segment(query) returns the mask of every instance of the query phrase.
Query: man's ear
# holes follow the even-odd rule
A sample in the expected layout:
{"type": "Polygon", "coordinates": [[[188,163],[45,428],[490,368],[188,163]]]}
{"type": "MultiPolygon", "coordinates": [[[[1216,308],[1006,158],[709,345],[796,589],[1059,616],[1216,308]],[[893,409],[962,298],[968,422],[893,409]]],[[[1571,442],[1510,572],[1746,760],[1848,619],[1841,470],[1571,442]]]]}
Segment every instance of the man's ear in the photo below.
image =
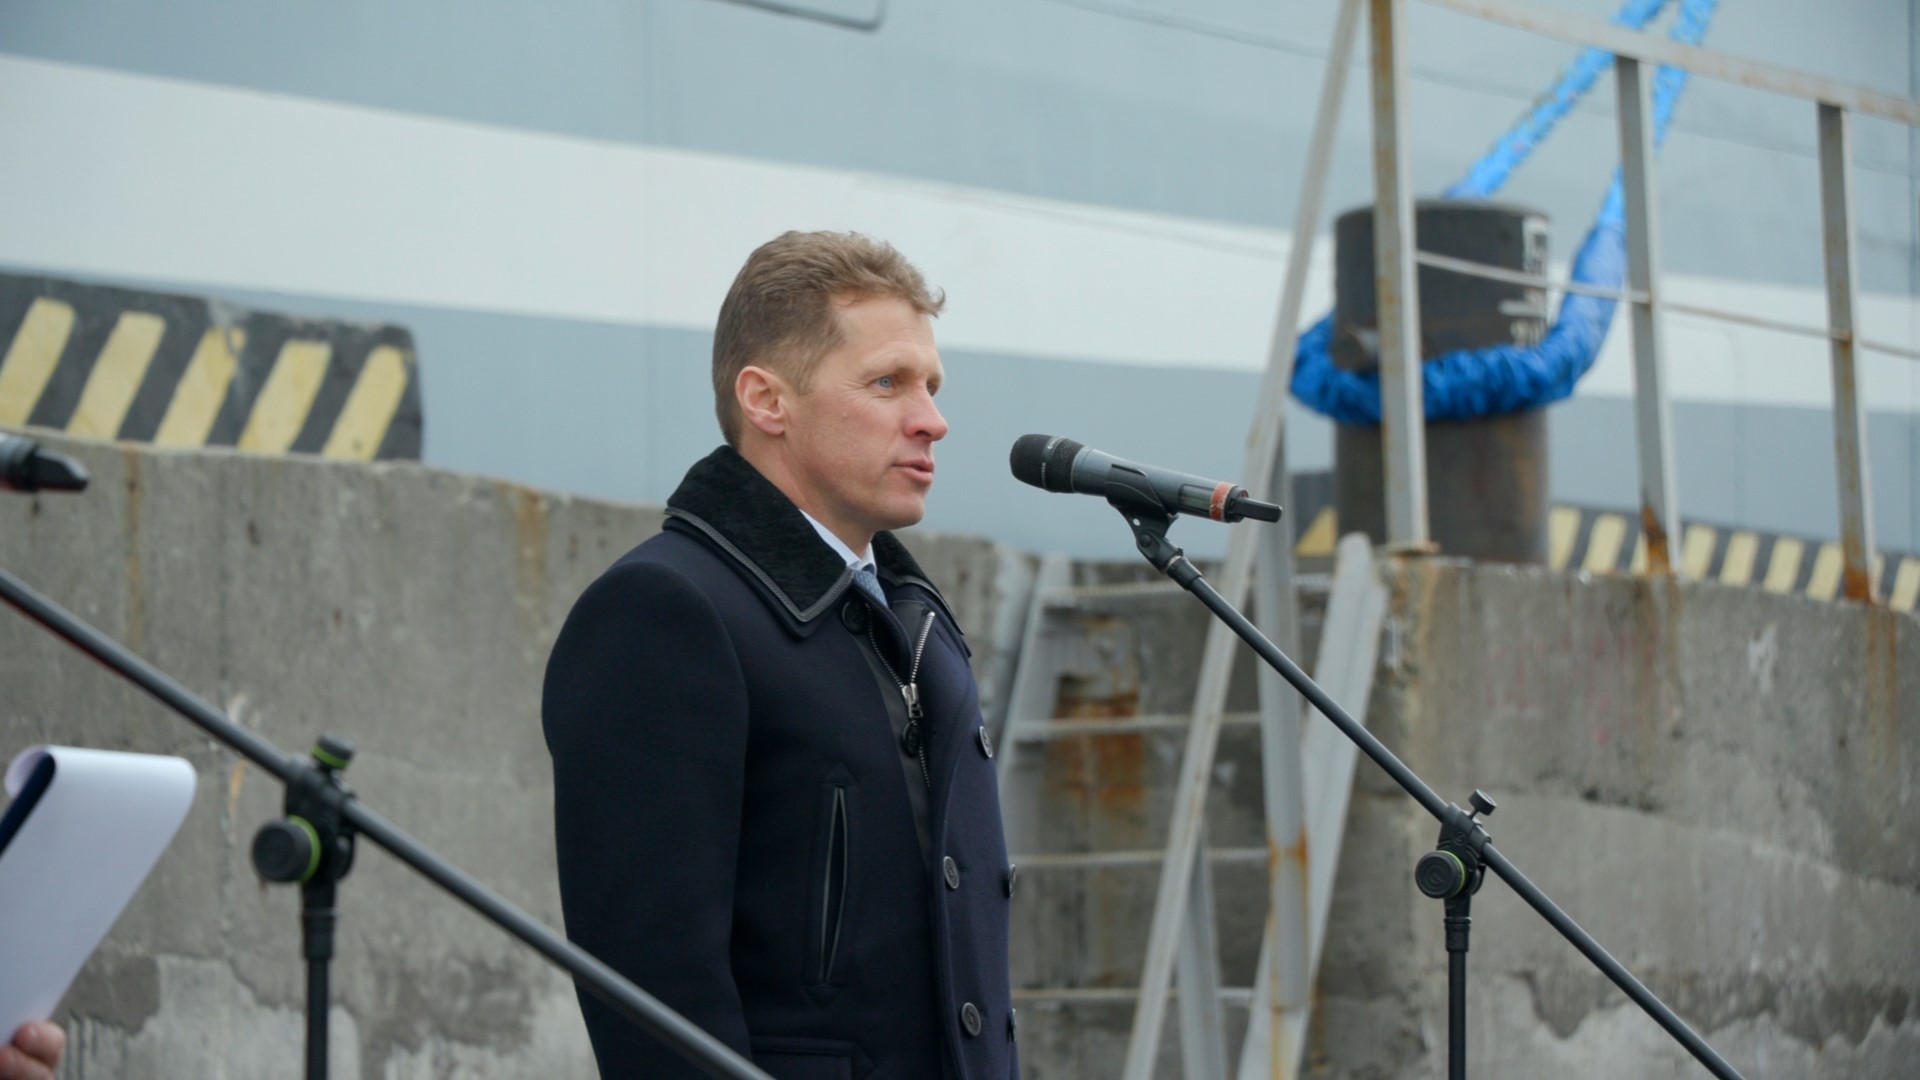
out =
{"type": "Polygon", "coordinates": [[[788,418],[787,406],[792,390],[791,386],[775,372],[750,364],[742,369],[736,379],[735,388],[736,400],[747,423],[765,435],[776,437],[784,433],[788,418]]]}

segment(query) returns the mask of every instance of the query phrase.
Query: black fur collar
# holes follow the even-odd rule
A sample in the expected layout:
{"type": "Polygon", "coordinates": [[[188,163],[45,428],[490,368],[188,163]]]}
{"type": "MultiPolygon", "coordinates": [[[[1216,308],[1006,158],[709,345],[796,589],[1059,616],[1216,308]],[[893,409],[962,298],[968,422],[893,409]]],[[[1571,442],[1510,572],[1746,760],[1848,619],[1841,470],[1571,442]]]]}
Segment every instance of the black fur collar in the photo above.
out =
{"type": "MultiPolygon", "coordinates": [[[[669,517],[684,522],[746,568],[799,623],[806,624],[831,607],[852,584],[852,572],[838,553],[826,544],[794,504],[731,446],[723,445],[691,467],[667,503],[669,517]]],[[[918,584],[938,599],[938,594],[904,546],[888,531],[875,535],[872,551],[880,577],[893,584],[918,584]]]]}

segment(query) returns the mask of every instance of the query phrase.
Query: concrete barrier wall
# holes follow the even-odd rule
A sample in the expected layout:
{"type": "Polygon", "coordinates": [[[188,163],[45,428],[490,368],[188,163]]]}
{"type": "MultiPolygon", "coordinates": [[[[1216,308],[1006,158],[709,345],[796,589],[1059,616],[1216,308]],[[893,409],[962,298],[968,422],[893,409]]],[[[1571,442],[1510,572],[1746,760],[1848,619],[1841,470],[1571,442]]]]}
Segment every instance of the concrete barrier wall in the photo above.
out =
{"type": "MultiPolygon", "coordinates": [[[[1752,1076],[1905,1077],[1920,1050],[1920,623],[1910,616],[1709,585],[1676,585],[1428,561],[1385,565],[1396,595],[1374,693],[1373,727],[1450,799],[1483,786],[1502,804],[1491,825],[1499,847],[1752,1076]]],[[[545,654],[574,597],[608,562],[659,527],[658,509],[577,499],[406,464],[361,465],[58,442],[95,471],[84,496],[0,497],[0,562],[290,751],[333,729],[361,746],[350,778],[367,803],[552,926],[560,922],[552,865],[549,767],[536,716],[545,654]]],[[[62,1006],[76,1040],[68,1076],[299,1076],[303,990],[294,892],[258,886],[246,857],[253,830],[278,812],[278,785],[12,612],[0,614],[0,756],[41,741],[182,755],[195,764],[201,784],[188,824],[62,1006]]],[[[336,1077],[592,1076],[591,1058],[566,978],[370,846],[345,885],[334,1016],[336,1077]]],[[[1445,963],[1438,907],[1412,890],[1411,866],[1433,840],[1433,824],[1363,761],[1338,880],[1311,1051],[1329,1077],[1440,1076],[1443,1072],[1445,963]]],[[[1665,1037],[1496,882],[1475,906],[1472,1055],[1481,1076],[1698,1076],[1665,1037]]],[[[958,606],[986,692],[1005,687],[1034,560],[975,538],[922,536],[909,541],[958,606]]]]}
{"type": "MultiPolygon", "coordinates": [[[[367,804],[552,927],[561,924],[553,867],[550,768],[537,717],[544,658],[574,598],[609,562],[660,527],[659,509],[575,499],[409,464],[344,465],[307,458],[271,459],[218,451],[170,452],[48,440],[85,461],[95,482],[84,496],[0,496],[0,563],[290,752],[304,749],[323,730],[348,734],[360,749],[348,777],[367,804]]],[[[197,800],[180,834],[65,1001],[60,1015],[75,1036],[67,1076],[259,1078],[302,1074],[304,975],[298,952],[298,892],[258,885],[247,855],[255,828],[278,813],[280,785],[9,609],[0,612],[0,757],[40,741],[184,756],[199,772],[197,800]]],[[[340,954],[334,966],[334,1077],[591,1076],[595,1073],[569,981],[533,954],[371,845],[342,888],[340,954]]],[[[970,628],[1001,623],[996,589],[1030,576],[1025,557],[973,538],[909,537],[970,628]]],[[[991,633],[973,632],[983,685],[998,677],[991,633]]]]}
{"type": "MultiPolygon", "coordinates": [[[[1496,846],[1749,1077],[1910,1077],[1920,1065],[1920,658],[1920,622],[1909,615],[1712,585],[1566,575],[1528,569],[1422,561],[1387,566],[1395,594],[1373,700],[1371,728],[1446,798],[1462,804],[1477,786],[1500,802],[1490,824],[1496,846]]],[[[1445,1075],[1446,971],[1441,906],[1410,887],[1413,864],[1435,842],[1436,826],[1378,769],[1363,760],[1344,844],[1319,991],[1321,1011],[1312,1052],[1337,1078],[1445,1075]]],[[[1470,1061],[1475,1075],[1580,1078],[1706,1075],[1675,1044],[1501,883],[1491,879],[1475,901],[1470,970],[1470,1061]]]]}

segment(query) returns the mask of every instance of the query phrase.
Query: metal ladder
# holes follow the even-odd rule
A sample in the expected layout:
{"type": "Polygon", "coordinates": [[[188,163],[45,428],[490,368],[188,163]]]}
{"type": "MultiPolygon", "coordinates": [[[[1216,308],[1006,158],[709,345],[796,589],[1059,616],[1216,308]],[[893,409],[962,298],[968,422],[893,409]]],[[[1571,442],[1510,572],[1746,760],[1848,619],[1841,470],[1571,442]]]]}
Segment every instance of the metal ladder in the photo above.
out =
{"type": "MultiPolygon", "coordinates": [[[[1169,582],[1074,583],[1065,558],[1047,557],[1038,573],[1000,751],[1003,808],[1020,873],[1015,912],[1016,1004],[1059,1010],[1138,1007],[1138,941],[1151,914],[1151,875],[1168,859],[1159,839],[1180,816],[1172,797],[1183,762],[1178,747],[1194,726],[1190,714],[1170,712],[1185,704],[1203,657],[1199,645],[1211,616],[1169,582]]],[[[1270,1075],[1271,1046],[1298,1047],[1308,980],[1330,893],[1354,759],[1354,749],[1327,724],[1309,725],[1276,777],[1261,739],[1261,715],[1243,708],[1219,715],[1227,749],[1211,758],[1201,817],[1229,846],[1199,845],[1174,952],[1186,1076],[1226,1076],[1227,1004],[1250,1008],[1241,1075],[1270,1075]],[[1270,861],[1264,805],[1279,797],[1301,808],[1307,842],[1288,845],[1301,857],[1286,874],[1298,893],[1273,910],[1298,910],[1303,933],[1281,986],[1301,985],[1300,994],[1276,998],[1264,963],[1234,964],[1237,987],[1221,987],[1219,955],[1251,959],[1271,951],[1275,916],[1244,901],[1269,894],[1260,880],[1270,861]],[[1231,875],[1228,910],[1216,926],[1214,874],[1231,875]],[[1274,1000],[1289,1005],[1281,1041],[1268,1040],[1274,1000]]],[[[1363,538],[1346,539],[1334,574],[1306,574],[1296,582],[1309,644],[1319,638],[1317,673],[1352,712],[1363,715],[1386,601],[1363,538]]],[[[1255,692],[1244,664],[1225,704],[1245,706],[1255,692]]],[[[1081,1072],[1106,1075],[1116,1070],[1095,1045],[1081,1072]]],[[[1080,1036],[1097,1044],[1098,1023],[1088,1023],[1080,1036]]]]}
{"type": "MultiPolygon", "coordinates": [[[[1248,999],[1251,1010],[1239,1060],[1239,1076],[1292,1077],[1297,1069],[1356,753],[1327,723],[1308,725],[1303,739],[1298,696],[1270,671],[1258,672],[1260,751],[1266,843],[1253,857],[1267,863],[1269,906],[1254,986],[1238,992],[1221,990],[1212,879],[1215,868],[1247,857],[1244,850],[1207,848],[1207,810],[1238,641],[1223,623],[1209,623],[1189,713],[1058,721],[1062,672],[1073,660],[1100,659],[1096,633],[1077,645],[1060,635],[1052,607],[1085,604],[1091,597],[1073,593],[1065,560],[1049,559],[1039,572],[1003,743],[1001,769],[1004,817],[1016,831],[1035,820],[1039,799],[1021,784],[1022,745],[1034,741],[1087,740],[1104,736],[1184,733],[1164,850],[1040,856],[1087,873],[1126,862],[1162,864],[1141,975],[1137,987],[1055,986],[1015,993],[1022,1000],[1134,1002],[1123,1077],[1144,1080],[1154,1073],[1169,986],[1178,967],[1182,1062],[1188,1078],[1224,1079],[1228,1070],[1222,999],[1248,999]]],[[[1308,263],[1318,228],[1330,154],[1360,14],[1358,0],[1342,0],[1326,65],[1279,309],[1241,481],[1255,497],[1288,502],[1283,426],[1308,263]]],[[[1342,541],[1316,676],[1350,714],[1363,718],[1386,603],[1364,539],[1342,541]]],[[[1256,625],[1290,654],[1300,646],[1293,555],[1287,529],[1260,533],[1242,524],[1230,534],[1228,555],[1214,585],[1229,603],[1242,604],[1253,586],[1256,625]]],[[[1126,688],[1108,685],[1110,702],[1126,688]]]]}

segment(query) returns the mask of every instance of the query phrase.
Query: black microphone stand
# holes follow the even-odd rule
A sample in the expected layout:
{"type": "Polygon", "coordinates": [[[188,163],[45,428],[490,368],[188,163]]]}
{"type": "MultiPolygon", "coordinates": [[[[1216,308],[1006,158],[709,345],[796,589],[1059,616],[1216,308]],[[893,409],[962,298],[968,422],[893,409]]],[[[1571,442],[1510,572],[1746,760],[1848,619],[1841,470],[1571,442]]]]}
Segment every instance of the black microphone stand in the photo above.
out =
{"type": "Polygon", "coordinates": [[[1105,498],[1127,521],[1142,555],[1158,570],[1199,599],[1441,824],[1439,844],[1416,867],[1416,883],[1424,894],[1445,901],[1446,946],[1449,956],[1449,1080],[1466,1080],[1466,964],[1471,899],[1489,868],[1699,1061],[1721,1080],[1741,1080],[1740,1074],[1495,848],[1479,819],[1491,815],[1495,803],[1475,790],[1472,813],[1446,801],[1340,706],[1206,581],[1199,570],[1165,537],[1173,521],[1144,479],[1116,470],[1108,475],[1105,498]]]}
{"type": "Polygon", "coordinates": [[[351,867],[355,838],[361,834],[571,974],[580,985],[709,1076],[734,1080],[772,1080],[767,1074],[723,1043],[433,852],[360,802],[339,777],[354,755],[351,742],[323,735],[306,758],[286,755],[115,641],[45,597],[5,570],[0,568],[0,598],[109,668],[285,784],[285,818],[266,824],[253,841],[252,856],[258,871],[268,880],[302,885],[302,952],[308,968],[306,1080],[324,1080],[327,1074],[328,965],[332,957],[337,884],[351,867]]]}

